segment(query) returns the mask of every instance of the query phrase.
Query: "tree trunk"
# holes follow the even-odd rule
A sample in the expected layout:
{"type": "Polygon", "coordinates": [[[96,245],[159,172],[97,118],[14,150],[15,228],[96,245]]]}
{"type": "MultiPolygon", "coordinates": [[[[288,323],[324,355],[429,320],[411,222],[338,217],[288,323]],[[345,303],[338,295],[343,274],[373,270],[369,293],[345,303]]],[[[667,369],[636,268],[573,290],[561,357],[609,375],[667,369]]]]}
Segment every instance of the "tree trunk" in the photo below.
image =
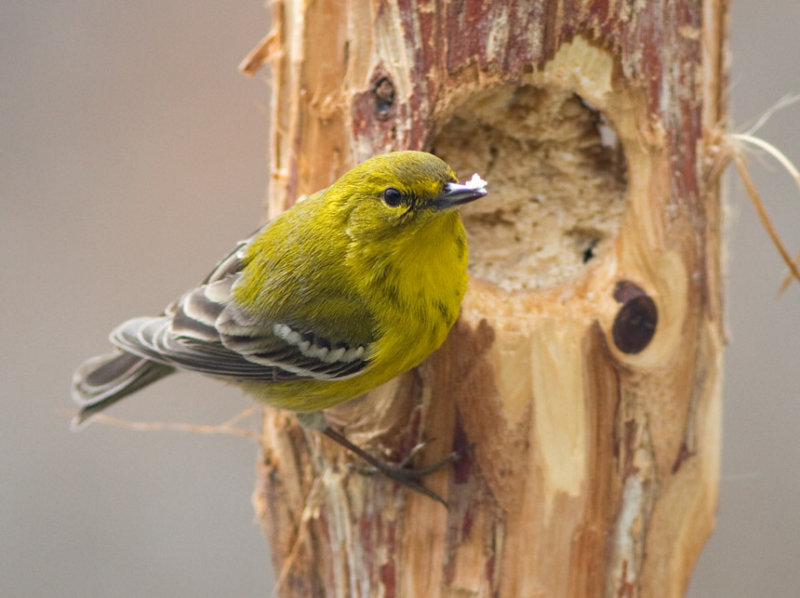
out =
{"type": "Polygon", "coordinates": [[[444,157],[464,179],[475,171],[488,180],[490,196],[462,210],[469,236],[472,278],[459,321],[444,346],[417,369],[329,413],[351,439],[388,459],[402,459],[418,441],[430,440],[416,465],[434,462],[451,450],[474,442],[474,449],[455,465],[425,479],[425,484],[448,500],[450,509],[382,478],[365,477],[347,466],[362,464],[326,439],[299,428],[291,414],[267,409],[255,503],[271,544],[281,596],[490,596],[511,597],[680,596],[685,592],[693,565],[713,526],[719,471],[722,342],[719,184],[714,151],[726,114],[726,0],[678,0],[390,1],[285,0],[273,2],[273,31],[245,68],[270,60],[273,74],[270,212],[278,213],[299,196],[326,186],[352,165],[374,154],[398,149],[426,149],[444,157]]]}

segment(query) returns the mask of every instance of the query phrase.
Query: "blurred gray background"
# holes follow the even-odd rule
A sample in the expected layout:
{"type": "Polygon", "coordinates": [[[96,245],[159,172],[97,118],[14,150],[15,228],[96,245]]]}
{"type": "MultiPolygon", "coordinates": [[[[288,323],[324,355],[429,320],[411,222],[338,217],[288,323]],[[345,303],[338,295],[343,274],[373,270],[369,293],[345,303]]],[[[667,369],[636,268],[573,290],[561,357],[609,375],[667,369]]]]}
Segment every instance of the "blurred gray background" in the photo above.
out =
{"type": "MultiPolygon", "coordinates": [[[[234,241],[251,232],[262,217],[266,184],[267,86],[263,77],[248,79],[236,72],[237,63],[268,29],[268,15],[260,0],[230,2],[81,0],[69,2],[2,2],[0,236],[3,263],[0,462],[0,596],[251,597],[270,595],[272,579],[267,546],[250,507],[257,447],[247,439],[166,432],[136,433],[97,424],[77,435],[67,429],[73,407],[67,395],[72,369],[85,357],[105,350],[108,330],[126,317],[154,312],[201,277],[234,241]]],[[[784,270],[737,182],[729,177],[727,312],[731,339],[726,356],[722,483],[717,530],[701,558],[690,589],[690,597],[796,596],[800,581],[800,285],[776,298],[784,270]]],[[[739,129],[788,92],[800,93],[799,2],[734,1],[732,17],[732,105],[739,129]]],[[[114,415],[132,419],[219,423],[251,402],[235,390],[187,374],[168,379],[115,408],[114,415]]],[[[800,198],[787,175],[751,159],[769,209],[794,251],[800,248],[800,198]]],[[[800,103],[778,115],[759,132],[800,162],[800,103]]]]}

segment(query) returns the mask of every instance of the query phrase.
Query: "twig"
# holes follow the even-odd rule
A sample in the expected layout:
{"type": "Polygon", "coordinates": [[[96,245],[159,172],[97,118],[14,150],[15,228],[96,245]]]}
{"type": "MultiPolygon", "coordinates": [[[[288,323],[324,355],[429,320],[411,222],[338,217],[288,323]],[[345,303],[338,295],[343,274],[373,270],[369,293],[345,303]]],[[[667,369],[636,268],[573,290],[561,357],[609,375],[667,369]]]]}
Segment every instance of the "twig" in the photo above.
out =
{"type": "Polygon", "coordinates": [[[238,67],[241,72],[248,76],[253,76],[271,57],[275,57],[279,51],[279,30],[273,29],[253,48],[241,62],[238,67]]]}
{"type": "Polygon", "coordinates": [[[95,415],[92,420],[96,422],[136,431],[170,431],[187,432],[210,435],[225,434],[248,438],[258,442],[261,436],[257,433],[243,428],[236,427],[236,424],[259,410],[259,406],[253,406],[241,412],[232,418],[218,425],[203,425],[182,423],[130,421],[102,414],[95,415]]]}
{"type": "MultiPolygon", "coordinates": [[[[782,283],[779,289],[779,294],[782,294],[788,287],[792,280],[792,273],[790,272],[786,277],[782,283]]],[[[793,263],[796,265],[800,264],[800,252],[798,252],[793,259],[793,263]]]]}
{"type": "MultiPolygon", "coordinates": [[[[782,258],[789,269],[792,276],[800,282],[800,271],[786,248],[783,244],[769,216],[749,173],[743,156],[743,152],[737,151],[734,156],[734,162],[738,173],[764,227],[782,258]]],[[[749,142],[765,149],[777,159],[797,179],[800,186],[800,176],[795,168],[777,149],[762,140],[742,134],[734,134],[733,138],[749,142]],[[777,153],[782,158],[777,158],[777,153]]]]}
{"type": "Polygon", "coordinates": [[[762,223],[789,270],[789,273],[781,285],[779,293],[783,293],[794,278],[800,281],[800,272],[797,267],[800,263],[800,251],[793,259],[782,243],[771,221],[746,167],[741,142],[747,143],[764,151],[777,160],[782,167],[792,176],[800,190],[800,173],[791,161],[777,148],[764,140],[752,135],[760,128],[777,112],[795,103],[800,101],[800,94],[785,96],[763,113],[756,123],[742,133],[732,134],[728,137],[734,141],[733,146],[734,161],[738,172],[760,218],[762,223]]]}

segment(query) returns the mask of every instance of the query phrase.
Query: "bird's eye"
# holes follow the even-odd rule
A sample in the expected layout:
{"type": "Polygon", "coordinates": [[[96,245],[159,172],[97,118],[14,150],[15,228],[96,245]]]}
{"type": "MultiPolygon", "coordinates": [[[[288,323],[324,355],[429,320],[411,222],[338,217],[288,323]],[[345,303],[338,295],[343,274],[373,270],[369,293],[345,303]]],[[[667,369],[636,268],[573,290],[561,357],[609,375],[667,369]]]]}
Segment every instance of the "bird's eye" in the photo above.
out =
{"type": "Polygon", "coordinates": [[[388,187],[383,193],[383,199],[387,206],[392,207],[397,207],[402,203],[403,199],[403,194],[397,189],[393,187],[388,187]]]}

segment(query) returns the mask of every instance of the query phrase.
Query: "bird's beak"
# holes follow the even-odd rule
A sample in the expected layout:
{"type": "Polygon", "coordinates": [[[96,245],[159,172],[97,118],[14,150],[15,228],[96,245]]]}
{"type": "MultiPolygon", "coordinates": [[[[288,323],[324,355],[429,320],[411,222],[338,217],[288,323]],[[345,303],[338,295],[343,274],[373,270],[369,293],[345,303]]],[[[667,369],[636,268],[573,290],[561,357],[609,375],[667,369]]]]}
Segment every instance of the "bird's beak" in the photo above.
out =
{"type": "Polygon", "coordinates": [[[451,183],[447,183],[440,194],[433,203],[437,210],[443,210],[473,201],[486,195],[488,191],[482,186],[476,186],[467,184],[451,183]]]}

